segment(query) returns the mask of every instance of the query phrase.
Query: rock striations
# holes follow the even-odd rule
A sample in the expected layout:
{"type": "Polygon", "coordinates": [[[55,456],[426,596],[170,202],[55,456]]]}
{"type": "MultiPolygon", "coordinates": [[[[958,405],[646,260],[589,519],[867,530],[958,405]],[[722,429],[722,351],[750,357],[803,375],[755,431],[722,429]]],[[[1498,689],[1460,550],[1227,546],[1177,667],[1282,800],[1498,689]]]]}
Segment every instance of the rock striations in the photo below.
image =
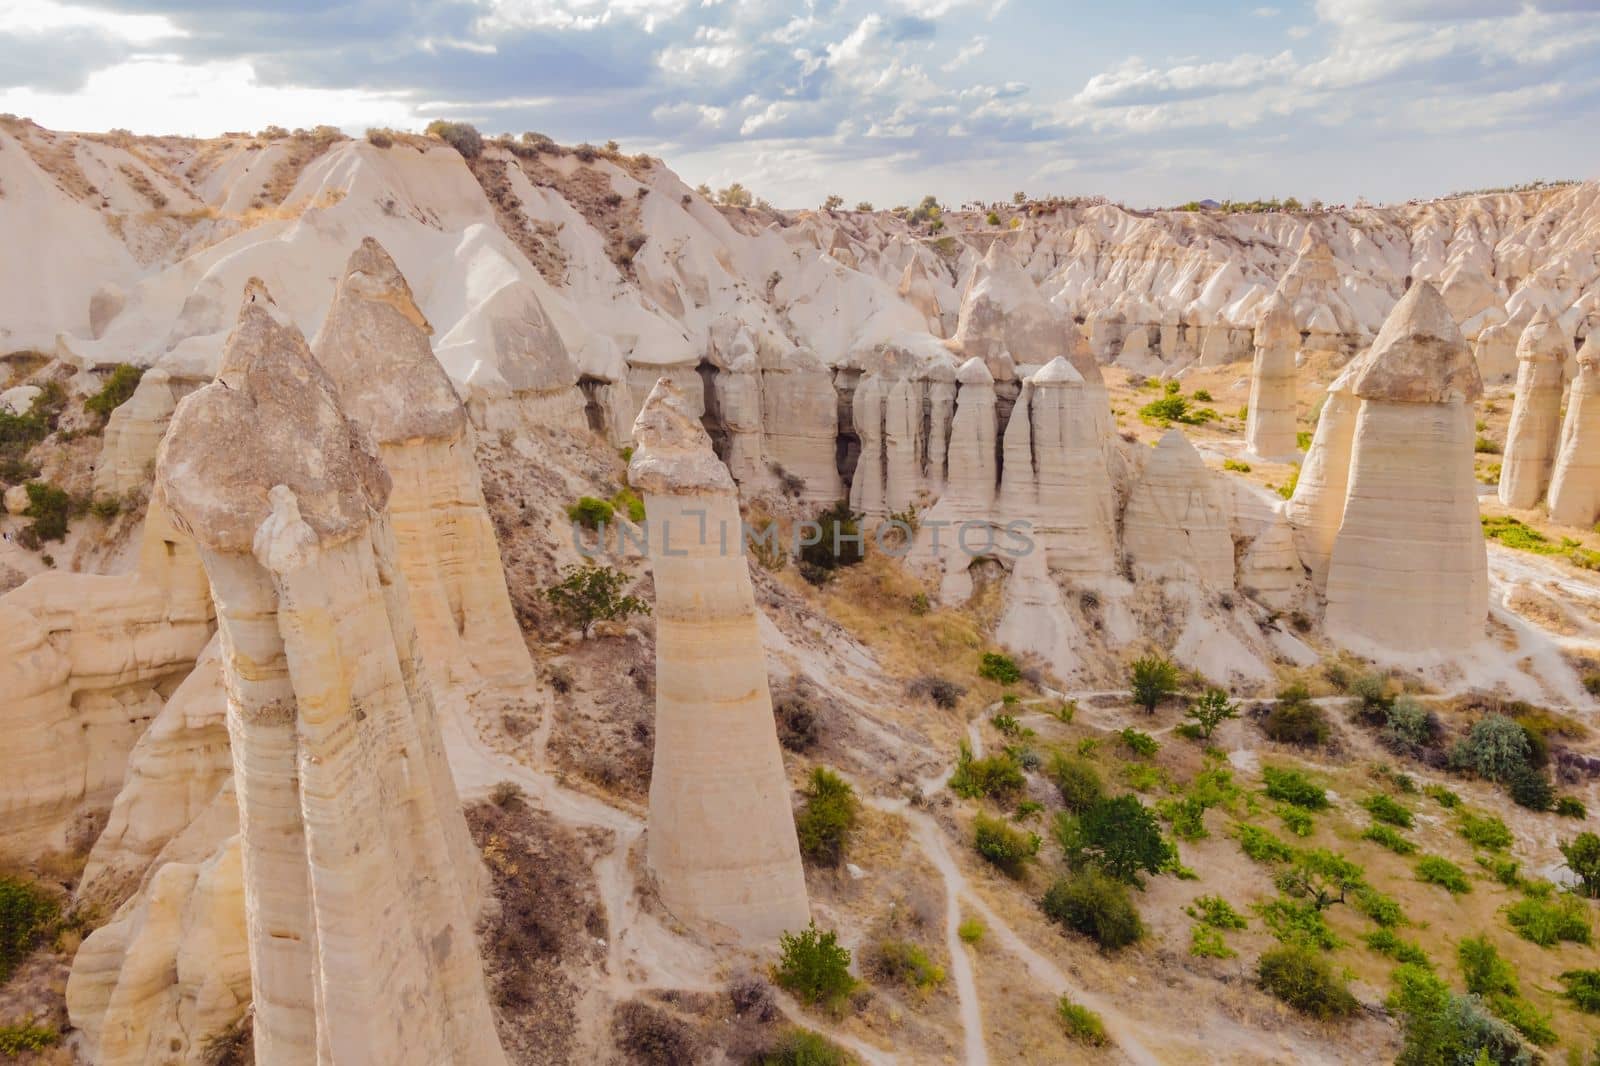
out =
{"type": "MultiPolygon", "coordinates": [[[[415,628],[387,511],[390,483],[366,433],[344,414],[334,385],[260,282],[252,281],[215,382],[182,401],[157,459],[158,492],[198,543],[217,605],[241,835],[240,852],[253,992],[255,1057],[261,1062],[455,1064],[502,1063],[475,942],[474,855],[447,766],[432,699],[417,657],[415,628]]],[[[435,432],[440,415],[429,411],[412,428],[435,432]]]]}
{"type": "Polygon", "coordinates": [[[1398,302],[1353,381],[1351,391],[1359,402],[1349,462],[1348,489],[1328,568],[1325,628],[1329,636],[1360,651],[1376,655],[1460,652],[1483,637],[1487,610],[1487,568],[1473,473],[1473,404],[1483,391],[1477,367],[1445,304],[1430,283],[1419,282],[1398,302]]]}
{"type": "Polygon", "coordinates": [[[747,944],[771,943],[781,931],[803,928],[808,923],[808,900],[774,719],[748,566],[742,551],[740,516],[733,481],[712,450],[710,439],[675,385],[664,377],[651,392],[633,428],[637,447],[629,467],[629,482],[645,494],[650,521],[650,547],[656,594],[656,723],[648,824],[648,862],[665,906],[680,919],[703,928],[728,931],[747,944]]]}
{"type": "Polygon", "coordinates": [[[1220,487],[1192,444],[1179,429],[1172,428],[1159,440],[1130,496],[1123,518],[1123,549],[1134,577],[1141,579],[1189,581],[1219,590],[1233,587],[1235,571],[1234,552],[1227,507],[1220,487]]]}
{"type": "Polygon", "coordinates": [[[1248,449],[1254,455],[1267,460],[1292,460],[1299,455],[1296,434],[1296,375],[1295,360],[1299,339],[1292,306],[1280,293],[1275,293],[1264,306],[1255,331],[1255,347],[1248,407],[1246,441],[1248,449]]]}
{"type": "Polygon", "coordinates": [[[1549,495],[1549,511],[1552,521],[1568,526],[1589,529],[1600,519],[1600,334],[1591,331],[1577,357],[1579,369],[1571,388],[1549,495]]]}
{"type": "Polygon", "coordinates": [[[1572,355],[1572,346],[1547,308],[1541,308],[1530,322],[1517,344],[1518,367],[1513,410],[1507,433],[1498,492],[1499,501],[1509,508],[1532,509],[1543,499],[1550,482],[1561,431],[1561,408],[1566,362],[1572,355]]]}

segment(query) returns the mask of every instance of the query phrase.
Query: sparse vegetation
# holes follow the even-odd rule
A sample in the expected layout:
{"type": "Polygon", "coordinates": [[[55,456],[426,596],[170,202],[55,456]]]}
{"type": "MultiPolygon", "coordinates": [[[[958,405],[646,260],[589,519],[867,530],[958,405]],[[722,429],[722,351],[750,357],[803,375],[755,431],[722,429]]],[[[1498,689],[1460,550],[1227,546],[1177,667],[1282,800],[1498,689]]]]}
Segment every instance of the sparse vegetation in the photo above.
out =
{"type": "Polygon", "coordinates": [[[895,939],[886,939],[878,942],[871,951],[867,964],[870,974],[878,979],[900,984],[918,991],[930,991],[944,982],[946,975],[944,969],[933,962],[923,947],[910,941],[895,939]]]}
{"type": "Polygon", "coordinates": [[[797,933],[783,933],[780,938],[780,959],[772,974],[776,983],[808,1005],[836,1006],[855,989],[857,982],[849,971],[852,952],[838,945],[835,931],[820,931],[812,921],[808,928],[797,933]]]}
{"type": "Polygon", "coordinates": [[[31,1021],[0,1025],[0,1057],[8,1058],[19,1057],[26,1053],[46,1050],[57,1045],[60,1040],[60,1033],[53,1028],[36,1025],[31,1021]]]}
{"type": "Polygon", "coordinates": [[[1463,870],[1448,860],[1438,856],[1428,855],[1418,861],[1416,871],[1418,879],[1425,883],[1437,885],[1454,895],[1466,894],[1471,891],[1471,886],[1463,870]]]}
{"type": "Polygon", "coordinates": [[[1022,673],[1015,661],[1008,656],[997,652],[985,652],[982,657],[978,672],[980,677],[1005,685],[1015,684],[1022,680],[1022,673]]]}
{"type": "Polygon", "coordinates": [[[1037,855],[1041,842],[1037,834],[1014,828],[1003,820],[979,814],[974,821],[974,848],[980,856],[1011,878],[1021,878],[1027,863],[1037,855]]]}
{"type": "Polygon", "coordinates": [[[1501,850],[1510,846],[1513,841],[1512,835],[1502,820],[1492,815],[1476,815],[1470,812],[1462,812],[1457,828],[1460,835],[1474,846],[1495,850],[1501,850]]]}
{"type": "Polygon", "coordinates": [[[1270,798],[1312,811],[1324,810],[1329,806],[1326,791],[1297,770],[1274,767],[1263,767],[1262,771],[1266,795],[1270,798]]]}
{"type": "Polygon", "coordinates": [[[562,571],[561,580],[546,590],[545,595],[563,621],[579,627],[586,640],[596,622],[625,619],[636,614],[650,614],[650,607],[642,599],[623,592],[630,580],[627,574],[610,567],[586,565],[569,567],[562,571]]]}
{"type": "Polygon", "coordinates": [[[1323,1020],[1346,1016],[1354,1012],[1359,1005],[1342,978],[1335,972],[1325,957],[1302,945],[1285,944],[1263,953],[1257,971],[1258,982],[1263,989],[1302,1013],[1323,1020]]]}
{"type": "Polygon", "coordinates": [[[13,876],[0,876],[0,986],[9,980],[16,968],[46,934],[59,916],[59,907],[54,898],[35,884],[13,876]]]}
{"type": "Polygon", "coordinates": [[[1149,734],[1131,727],[1126,727],[1117,734],[1123,745],[1133,754],[1142,758],[1151,758],[1160,750],[1160,744],[1149,734]]]}
{"type": "Polygon", "coordinates": [[[1227,692],[1219,688],[1210,687],[1187,708],[1186,716],[1192,723],[1200,738],[1208,741],[1217,728],[1224,722],[1239,717],[1239,707],[1229,699],[1227,692]]]}
{"type": "Polygon", "coordinates": [[[566,508],[569,520],[590,531],[596,530],[602,526],[614,522],[615,509],[612,503],[595,497],[584,496],[566,508]]]}
{"type": "Polygon", "coordinates": [[[1523,899],[1509,906],[1506,911],[1507,923],[1523,938],[1544,947],[1551,947],[1562,941],[1588,944],[1591,940],[1591,928],[1587,909],[1580,899],[1570,895],[1562,894],[1549,899],[1533,897],[1523,899]]]}
{"type": "Polygon", "coordinates": [[[1067,1035],[1080,1043],[1096,1047],[1104,1046],[1109,1042],[1103,1022],[1099,1015],[1093,1011],[1072,1001],[1068,996],[1062,996],[1057,1003],[1057,1014],[1067,1035]]]}
{"type": "Polygon", "coordinates": [[[1068,928],[1089,937],[1106,950],[1113,951],[1134,943],[1143,937],[1145,930],[1127,885],[1092,868],[1087,868],[1053,882],[1040,904],[1046,916],[1068,928]]]}
{"type": "Polygon", "coordinates": [[[794,819],[802,855],[816,863],[835,867],[841,862],[858,817],[859,804],[850,785],[836,774],[824,767],[814,767],[804,793],[805,802],[794,819]]]}
{"type": "Polygon", "coordinates": [[[474,159],[481,155],[484,142],[478,130],[471,124],[441,120],[430,121],[424,132],[429,136],[438,138],[448,144],[466,159],[474,159]]]}
{"type": "Polygon", "coordinates": [[[1151,655],[1136,659],[1130,666],[1130,685],[1135,702],[1149,713],[1153,713],[1159,704],[1177,692],[1179,677],[1177,667],[1169,660],[1161,656],[1151,655]]]}
{"type": "Polygon", "coordinates": [[[1411,828],[1414,823],[1414,818],[1410,810],[1387,795],[1379,793],[1368,796],[1362,802],[1362,806],[1378,822],[1402,828],[1411,828]]]}
{"type": "Polygon", "coordinates": [[[1309,691],[1302,684],[1294,684],[1280,691],[1276,701],[1261,724],[1264,732],[1273,741],[1301,746],[1314,746],[1326,743],[1331,731],[1323,710],[1311,701],[1309,691]]]}
{"type": "Polygon", "coordinates": [[[807,543],[808,537],[802,537],[800,550],[801,570],[812,584],[822,584],[835,570],[859,564],[864,557],[863,542],[859,523],[862,516],[851,511],[847,501],[842,500],[816,517],[817,539],[814,543],[807,543]],[[820,574],[823,580],[813,580],[810,574],[820,574]]]}
{"type": "Polygon", "coordinates": [[[1564,986],[1564,996],[1580,1010],[1592,1014],[1600,1014],[1600,969],[1587,969],[1585,970],[1572,970],[1561,973],[1558,978],[1564,986]]]}
{"type": "Polygon", "coordinates": [[[127,364],[118,364],[96,394],[87,398],[84,402],[85,409],[98,417],[102,426],[109,419],[111,412],[131,398],[144,372],[143,368],[127,364]]]}
{"type": "Polygon", "coordinates": [[[966,799],[989,798],[1005,802],[1016,796],[1027,784],[1019,763],[1010,753],[1003,751],[981,758],[974,758],[969,747],[964,740],[959,747],[957,765],[948,783],[953,792],[966,799]]]}
{"type": "Polygon", "coordinates": [[[757,1060],[759,1066],[852,1066],[859,1060],[815,1031],[793,1028],[783,1033],[772,1048],[762,1053],[757,1060]]]}
{"type": "Polygon", "coordinates": [[[33,520],[23,532],[34,544],[62,540],[67,536],[74,502],[67,492],[54,485],[45,482],[29,481],[25,485],[28,504],[22,513],[33,520]]]}
{"type": "Polygon", "coordinates": [[[1373,825],[1363,832],[1361,839],[1373,842],[1399,855],[1407,856],[1416,853],[1416,845],[1402,837],[1392,828],[1386,825],[1373,825]]]}

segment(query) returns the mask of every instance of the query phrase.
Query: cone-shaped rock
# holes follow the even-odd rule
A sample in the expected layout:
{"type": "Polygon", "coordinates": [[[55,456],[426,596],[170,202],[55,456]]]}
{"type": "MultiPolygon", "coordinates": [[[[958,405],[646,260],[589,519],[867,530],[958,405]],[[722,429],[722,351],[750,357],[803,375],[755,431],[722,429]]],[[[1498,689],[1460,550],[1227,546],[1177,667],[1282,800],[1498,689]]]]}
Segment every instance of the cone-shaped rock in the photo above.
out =
{"type": "MultiPolygon", "coordinates": [[[[390,483],[367,433],[343,413],[336,388],[260,282],[252,279],[216,381],[181,402],[157,458],[157,490],[199,544],[217,607],[242,839],[240,845],[253,994],[255,1055],[259,1062],[436,1066],[503,1063],[477,951],[464,818],[446,765],[432,698],[416,654],[415,628],[387,514],[390,483]]],[[[430,432],[450,419],[432,410],[413,424],[430,432]]]]}
{"type": "Polygon", "coordinates": [[[1180,579],[1225,589],[1234,586],[1234,550],[1227,509],[1220,489],[1196,450],[1179,429],[1169,429],[1146,460],[1144,471],[1132,490],[1124,515],[1124,550],[1135,576],[1142,579],[1180,579]]]}
{"type": "Polygon", "coordinates": [[[1328,565],[1343,516],[1348,488],[1349,467],[1360,403],[1353,392],[1354,382],[1365,365],[1365,356],[1349,364],[1329,385],[1309,449],[1300,470],[1294,491],[1283,512],[1291,527],[1297,553],[1310,572],[1313,586],[1319,594],[1325,590],[1328,565]]]}
{"type": "Polygon", "coordinates": [[[1048,301],[1012,255],[1004,240],[993,241],[962,300],[954,341],[963,356],[983,358],[998,382],[1012,378],[1012,365],[1042,364],[1057,355],[1072,353],[1072,337],[1068,334],[1066,317],[1048,301]]]}
{"type": "Polygon", "coordinates": [[[769,944],[782,932],[806,926],[809,909],[789,795],[777,738],[748,565],[742,553],[740,517],[733,481],[713,451],[709,436],[672,381],[662,378],[650,393],[634,426],[635,451],[629,467],[629,482],[645,494],[650,521],[650,546],[655,587],[657,709],[648,821],[648,862],[666,907],[682,921],[730,931],[747,944],[769,944]]]}
{"type": "Polygon", "coordinates": [[[1268,300],[1257,321],[1247,425],[1247,446],[1254,455],[1267,459],[1293,459],[1298,453],[1295,425],[1295,358],[1299,337],[1291,303],[1280,293],[1274,293],[1268,300]]]}
{"type": "Polygon", "coordinates": [[[1487,570],[1473,471],[1473,403],[1482,393],[1477,367],[1446,305],[1430,283],[1419,282],[1401,299],[1385,323],[1352,388],[1361,404],[1356,423],[1346,500],[1328,571],[1325,629],[1335,639],[1373,653],[1446,652],[1462,650],[1482,637],[1487,611],[1487,570]]]}
{"type": "Polygon", "coordinates": [[[1523,509],[1533,508],[1541,501],[1550,482],[1560,436],[1562,398],[1566,360],[1572,357],[1571,343],[1547,308],[1540,308],[1523,333],[1517,348],[1518,368],[1514,403],[1504,453],[1497,497],[1504,506],[1523,509]]]}
{"type": "MultiPolygon", "coordinates": [[[[1080,575],[1110,573],[1115,553],[1114,506],[1101,423],[1096,415],[1098,398],[1067,358],[1058,355],[1029,378],[1026,406],[1020,401],[1012,413],[1013,421],[1025,415],[1030,424],[1031,462],[1035,510],[1030,514],[1014,516],[1032,520],[1036,546],[1044,549],[1050,570],[1080,575]]],[[[1030,456],[1016,455],[1026,473],[1030,456]]],[[[1014,459],[1008,448],[1008,463],[1014,459]]]]}
{"type": "Polygon", "coordinates": [[[1591,331],[1577,357],[1579,371],[1571,389],[1561,436],[1561,443],[1549,494],[1549,512],[1552,520],[1563,525],[1588,529],[1600,519],[1600,334],[1591,331]]]}

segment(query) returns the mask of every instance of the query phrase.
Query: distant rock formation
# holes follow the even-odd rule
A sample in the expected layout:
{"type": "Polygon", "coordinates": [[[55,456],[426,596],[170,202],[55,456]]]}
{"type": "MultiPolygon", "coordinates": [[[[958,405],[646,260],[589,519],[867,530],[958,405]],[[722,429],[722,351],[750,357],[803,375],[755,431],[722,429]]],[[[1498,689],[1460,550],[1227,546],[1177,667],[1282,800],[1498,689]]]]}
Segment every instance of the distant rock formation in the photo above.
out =
{"type": "Polygon", "coordinates": [[[992,241],[963,298],[952,346],[964,357],[982,357],[997,382],[1012,379],[1016,365],[1041,365],[1057,355],[1070,354],[1073,348],[1064,315],[1039,292],[1037,286],[1013,257],[1004,238],[992,241]]]}
{"type": "Polygon", "coordinates": [[[1325,591],[1328,565],[1342,521],[1347,497],[1350,462],[1360,402],[1353,392],[1355,381],[1365,365],[1365,355],[1346,366],[1328,387],[1309,448],[1299,472],[1294,491],[1284,509],[1299,557],[1309,570],[1314,588],[1320,595],[1325,591]]]}
{"type": "Polygon", "coordinates": [[[1577,355],[1579,370],[1571,388],[1549,495],[1549,513],[1552,521],[1571,527],[1589,529],[1600,519],[1600,336],[1591,331],[1577,355]]]}
{"type": "Polygon", "coordinates": [[[1267,460],[1293,460],[1299,453],[1296,431],[1296,376],[1295,359],[1300,337],[1293,316],[1293,308],[1281,293],[1274,293],[1263,308],[1255,329],[1255,350],[1247,415],[1246,444],[1252,454],[1267,460]]]}
{"type": "Polygon", "coordinates": [[[146,488],[150,482],[150,472],[159,443],[175,408],[178,396],[167,372],[159,368],[152,368],[143,374],[131,397],[112,411],[104,430],[102,448],[94,473],[93,487],[96,495],[122,497],[129,492],[146,488]]]}
{"type": "MultiPolygon", "coordinates": [[[[365,431],[345,416],[335,388],[294,326],[253,279],[215,381],[181,402],[157,460],[158,492],[197,542],[216,599],[242,837],[240,844],[253,994],[255,1056],[260,1062],[503,1064],[475,943],[471,874],[476,861],[447,766],[387,511],[390,482],[365,431]]],[[[425,411],[411,427],[429,433],[442,424],[439,411],[425,411]]]]}
{"type": "Polygon", "coordinates": [[[692,408],[672,382],[664,377],[648,396],[633,430],[637,447],[630,464],[628,481],[646,495],[656,598],[656,722],[648,824],[648,863],[665,906],[682,921],[715,931],[728,931],[746,944],[771,944],[781,932],[803,928],[810,918],[807,894],[773,713],[734,485],[692,408]]]}
{"type": "Polygon", "coordinates": [[[1227,504],[1210,470],[1180,429],[1167,430],[1145,462],[1143,473],[1135,484],[1123,516],[1123,550],[1136,579],[1192,581],[1216,589],[1233,588],[1235,575],[1234,550],[1227,504]]]}
{"type": "Polygon", "coordinates": [[[1531,322],[1535,312],[1534,305],[1525,302],[1512,317],[1500,323],[1488,326],[1479,332],[1474,348],[1474,356],[1485,386],[1510,382],[1518,375],[1519,365],[1517,350],[1521,336],[1531,322]]]}
{"type": "Polygon", "coordinates": [[[1566,362],[1572,355],[1571,343],[1546,307],[1541,307],[1522,334],[1517,347],[1518,369],[1514,403],[1503,456],[1497,497],[1504,506],[1521,509],[1533,508],[1544,498],[1552,473],[1561,431],[1561,408],[1566,362]]]}
{"type": "Polygon", "coordinates": [[[1325,629],[1330,637],[1366,654],[1457,653],[1483,638],[1487,611],[1487,565],[1473,473],[1474,405],[1482,390],[1478,369],[1446,305],[1430,283],[1418,282],[1395,306],[1353,382],[1352,392],[1360,402],[1349,466],[1348,491],[1328,570],[1325,629]]]}

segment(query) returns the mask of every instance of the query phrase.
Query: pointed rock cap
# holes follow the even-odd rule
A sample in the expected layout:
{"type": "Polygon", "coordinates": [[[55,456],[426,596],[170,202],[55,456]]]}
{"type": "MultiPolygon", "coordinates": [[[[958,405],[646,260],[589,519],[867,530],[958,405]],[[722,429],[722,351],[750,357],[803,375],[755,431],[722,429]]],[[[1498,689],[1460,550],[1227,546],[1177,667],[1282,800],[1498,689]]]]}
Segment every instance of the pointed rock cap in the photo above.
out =
{"type": "Polygon", "coordinates": [[[1331,260],[1333,256],[1332,248],[1326,238],[1322,236],[1315,226],[1309,226],[1306,231],[1298,250],[1298,255],[1314,260],[1331,260]]]}
{"type": "Polygon", "coordinates": [[[1600,330],[1593,330],[1587,335],[1583,344],[1579,349],[1576,357],[1580,367],[1580,372],[1586,370],[1591,371],[1600,370],[1600,330]]]}
{"type": "Polygon", "coordinates": [[[313,343],[317,358],[336,384],[345,412],[368,428],[378,442],[386,444],[418,440],[455,440],[465,432],[466,413],[446,373],[435,357],[428,338],[433,330],[415,303],[409,285],[388,253],[370,236],[351,255],[338,285],[329,314],[313,343]]]}
{"type": "Polygon", "coordinates": [[[1064,356],[1057,356],[1031,376],[1029,380],[1036,386],[1063,387],[1073,385],[1081,385],[1085,382],[1082,376],[1064,356]]]}
{"type": "Polygon", "coordinates": [[[1281,292],[1274,291],[1263,303],[1257,317],[1255,328],[1255,343],[1257,347],[1299,347],[1300,334],[1296,322],[1293,305],[1281,292]]]}
{"type": "Polygon", "coordinates": [[[963,386],[974,385],[994,386],[994,379],[985,362],[981,358],[971,357],[961,364],[956,373],[956,381],[963,386]]]}
{"type": "Polygon", "coordinates": [[[1482,381],[1468,346],[1443,300],[1431,283],[1420,280],[1403,296],[1384,323],[1354,383],[1353,391],[1359,398],[1408,403],[1445,403],[1453,400],[1474,401],[1482,394],[1482,381]]]}
{"type": "Polygon", "coordinates": [[[667,377],[661,377],[649,394],[633,426],[635,449],[629,465],[629,483],[636,488],[659,495],[699,495],[732,493],[735,487],[726,466],[716,457],[711,440],[699,418],[695,416],[681,390],[667,377]]]}
{"type": "Polygon", "coordinates": [[[368,433],[345,416],[334,384],[315,359],[300,332],[274,303],[259,278],[248,281],[238,322],[225,345],[217,379],[180,402],[157,455],[157,482],[177,525],[213,551],[249,554],[258,528],[274,510],[268,495],[276,486],[285,486],[297,499],[301,518],[323,544],[339,543],[367,529],[371,513],[385,507],[391,485],[368,433]]]}
{"type": "Polygon", "coordinates": [[[1519,336],[1516,351],[1517,359],[1524,361],[1540,361],[1564,363],[1572,354],[1569,342],[1555,317],[1547,305],[1542,304],[1519,336]]]}
{"type": "Polygon", "coordinates": [[[1178,469],[1185,467],[1192,467],[1205,472],[1204,462],[1198,451],[1179,428],[1173,427],[1167,430],[1159,440],[1146,467],[1147,474],[1151,463],[1159,462],[1163,468],[1178,469]]]}

